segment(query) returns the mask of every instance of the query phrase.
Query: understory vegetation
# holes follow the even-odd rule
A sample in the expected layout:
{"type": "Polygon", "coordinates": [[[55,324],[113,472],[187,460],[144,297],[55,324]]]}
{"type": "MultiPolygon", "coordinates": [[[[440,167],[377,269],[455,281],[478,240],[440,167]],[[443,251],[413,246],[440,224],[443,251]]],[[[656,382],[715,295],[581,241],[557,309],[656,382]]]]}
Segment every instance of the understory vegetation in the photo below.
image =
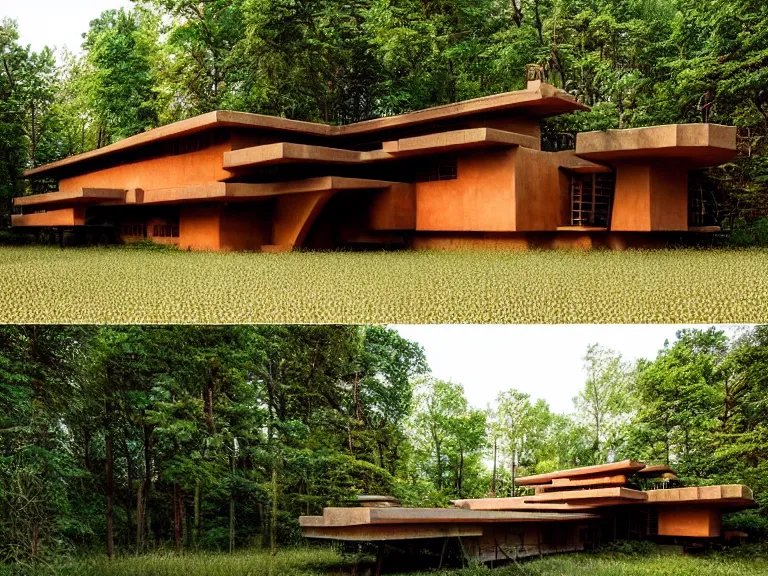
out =
{"type": "Polygon", "coordinates": [[[82,52],[34,51],[20,44],[17,23],[6,19],[0,23],[0,227],[8,225],[12,196],[48,190],[52,182],[29,183],[21,177],[24,169],[97,148],[161,125],[220,108],[338,124],[391,115],[525,87],[525,65],[540,65],[547,80],[591,107],[590,112],[572,114],[543,123],[544,147],[567,147],[579,131],[705,121],[739,126],[739,158],[711,172],[701,192],[713,223],[732,229],[747,228],[738,241],[763,242],[766,236],[749,233],[755,223],[768,216],[768,138],[768,4],[760,0],[315,0],[135,0],[130,9],[106,10],[83,31],[82,52]]]}
{"type": "MultiPolygon", "coordinates": [[[[592,344],[584,352],[585,380],[569,414],[554,413],[547,404],[515,389],[513,380],[488,408],[469,405],[462,385],[431,376],[422,348],[388,328],[373,326],[122,326],[0,326],[0,570],[27,572],[72,561],[72,573],[218,574],[242,564],[242,574],[280,573],[293,562],[310,570],[338,562],[328,550],[279,552],[282,547],[305,544],[298,527],[298,516],[321,514],[323,507],[353,505],[358,494],[391,494],[408,506],[446,506],[454,498],[521,495],[510,479],[516,453],[518,476],[627,458],[672,465],[686,485],[746,483],[754,489],[758,509],[729,517],[726,526],[746,531],[752,541],[768,541],[768,325],[726,334],[716,328],[679,331],[674,342],[660,343],[657,358],[630,363],[612,351],[592,344]],[[196,555],[176,557],[172,553],[219,551],[239,554],[199,557],[207,572],[194,566],[196,555]],[[104,568],[103,557],[123,558],[104,568]]],[[[561,563],[581,561],[551,559],[541,565],[557,568],[561,563]]],[[[616,548],[614,554],[637,550],[616,548]]]]}
{"type": "Polygon", "coordinates": [[[0,247],[0,322],[37,323],[83,322],[88,323],[481,323],[711,323],[768,321],[768,252],[764,249],[680,249],[637,251],[423,252],[246,254],[201,253],[139,248],[106,248],[0,247]]]}
{"type": "MultiPolygon", "coordinates": [[[[54,572],[60,576],[280,576],[341,576],[345,574],[371,574],[372,562],[370,558],[360,564],[361,557],[340,554],[327,547],[294,548],[272,555],[262,549],[232,554],[210,552],[202,553],[189,552],[182,555],[170,553],[152,553],[141,556],[123,556],[110,561],[102,557],[90,556],[39,567],[28,572],[28,576],[48,576],[54,572]]],[[[564,555],[504,564],[493,567],[492,571],[483,566],[426,571],[423,576],[578,576],[586,574],[593,576],[717,576],[768,576],[768,561],[765,556],[742,556],[736,553],[714,554],[703,556],[683,556],[678,553],[665,553],[653,547],[646,547],[642,554],[601,552],[564,555]]],[[[0,576],[15,576],[15,572],[0,567],[0,576]]],[[[404,573],[396,568],[390,572],[385,564],[385,573],[404,573]]]]}

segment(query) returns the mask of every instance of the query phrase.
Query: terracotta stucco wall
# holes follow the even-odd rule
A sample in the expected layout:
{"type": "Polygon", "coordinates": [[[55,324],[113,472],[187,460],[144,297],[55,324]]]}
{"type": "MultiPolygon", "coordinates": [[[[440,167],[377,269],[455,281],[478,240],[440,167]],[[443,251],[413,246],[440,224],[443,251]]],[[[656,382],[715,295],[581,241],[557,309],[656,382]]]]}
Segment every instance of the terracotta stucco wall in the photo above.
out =
{"type": "Polygon", "coordinates": [[[658,534],[662,536],[703,537],[716,537],[720,536],[721,515],[718,510],[702,506],[695,507],[673,506],[665,506],[658,509],[658,534]]]}
{"type": "Polygon", "coordinates": [[[568,224],[569,196],[568,176],[559,169],[561,158],[556,154],[523,148],[518,148],[517,153],[515,171],[516,231],[554,231],[557,227],[568,224]]]}
{"type": "Polygon", "coordinates": [[[191,204],[182,206],[180,212],[180,232],[179,245],[182,249],[205,250],[219,251],[221,244],[220,231],[222,205],[204,204],[191,204]]]}
{"type": "Polygon", "coordinates": [[[651,229],[659,231],[680,231],[688,229],[688,171],[685,166],[670,164],[660,164],[652,166],[651,173],[651,229]]]}
{"type": "Polygon", "coordinates": [[[646,163],[642,164],[634,163],[625,163],[616,168],[616,184],[614,196],[614,202],[611,221],[611,229],[617,231],[651,231],[650,204],[651,200],[650,191],[650,166],[646,163]]]}
{"type": "Polygon", "coordinates": [[[646,161],[622,163],[616,167],[616,186],[611,225],[611,229],[617,231],[683,231],[688,229],[688,170],[685,165],[646,161]]]}
{"type": "Polygon", "coordinates": [[[368,216],[370,230],[413,230],[416,225],[416,196],[415,185],[408,183],[394,185],[387,189],[374,192],[371,198],[368,216]]]}
{"type": "Polygon", "coordinates": [[[457,179],[431,182],[420,182],[416,184],[416,230],[428,231],[514,231],[516,224],[514,185],[516,149],[487,149],[459,155],[457,166],[457,179]]]}
{"type": "Polygon", "coordinates": [[[148,190],[209,183],[224,180],[230,177],[231,173],[223,169],[223,154],[231,149],[230,143],[224,142],[196,152],[149,159],[108,168],[69,178],[62,179],[59,183],[59,191],[76,191],[82,188],[109,188],[129,190],[139,189],[148,190]]]}

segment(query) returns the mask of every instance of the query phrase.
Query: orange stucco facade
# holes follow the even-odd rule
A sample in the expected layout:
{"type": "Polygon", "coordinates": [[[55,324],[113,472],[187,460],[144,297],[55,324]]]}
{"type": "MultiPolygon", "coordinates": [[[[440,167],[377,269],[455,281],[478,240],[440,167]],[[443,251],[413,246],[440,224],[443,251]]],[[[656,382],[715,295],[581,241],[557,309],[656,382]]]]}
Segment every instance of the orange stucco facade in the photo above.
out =
{"type": "Polygon", "coordinates": [[[331,126],[236,112],[215,112],[152,130],[103,148],[28,171],[27,177],[59,181],[57,191],[15,199],[14,227],[74,229],[106,226],[124,241],[150,240],[192,250],[243,250],[282,251],[300,247],[330,248],[351,244],[390,244],[419,248],[623,247],[660,241],[665,233],[689,232],[688,171],[723,163],[736,154],[735,128],[703,124],[578,134],[575,150],[542,151],[540,119],[586,108],[566,93],[535,81],[527,89],[346,126],[331,126]]]}

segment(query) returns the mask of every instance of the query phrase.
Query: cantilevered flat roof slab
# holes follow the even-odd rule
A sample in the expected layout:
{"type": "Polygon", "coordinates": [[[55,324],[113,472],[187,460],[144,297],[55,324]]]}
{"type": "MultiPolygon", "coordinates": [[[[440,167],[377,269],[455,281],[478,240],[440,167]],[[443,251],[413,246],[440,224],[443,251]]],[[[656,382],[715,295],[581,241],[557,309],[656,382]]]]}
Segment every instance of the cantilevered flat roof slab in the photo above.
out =
{"type": "Polygon", "coordinates": [[[735,127],[704,123],[696,124],[669,125],[617,130],[597,131],[577,134],[576,155],[591,161],[610,164],[642,158],[680,160],[697,167],[716,166],[731,160],[737,153],[735,127]]]}
{"type": "Polygon", "coordinates": [[[407,138],[385,143],[385,149],[393,155],[400,156],[424,152],[442,152],[460,149],[493,146],[521,146],[533,149],[540,149],[540,139],[522,134],[490,128],[483,127],[479,128],[450,131],[407,138]]]}
{"type": "Polygon", "coordinates": [[[606,464],[582,467],[542,474],[522,477],[516,479],[516,484],[525,486],[550,483],[557,478],[572,478],[590,476],[603,476],[619,474],[630,475],[639,470],[645,467],[644,463],[628,460],[606,464]]]}
{"type": "Polygon", "coordinates": [[[525,497],[525,502],[544,502],[587,503],[603,504],[608,502],[613,503],[624,501],[644,501],[648,500],[647,492],[621,487],[611,487],[609,488],[602,488],[543,493],[525,497]]]}
{"type": "MultiPolygon", "coordinates": [[[[580,512],[573,513],[553,512],[478,510],[454,508],[405,508],[394,507],[390,508],[327,508],[323,509],[322,526],[344,526],[374,524],[427,523],[476,523],[515,522],[546,522],[582,520],[596,518],[595,514],[580,512]]],[[[300,525],[318,526],[318,517],[300,517],[300,525]]]]}
{"type": "Polygon", "coordinates": [[[142,200],[136,203],[145,204],[176,203],[202,201],[229,201],[246,200],[288,194],[299,194],[313,192],[349,190],[378,189],[388,188],[396,183],[385,181],[330,176],[287,182],[249,184],[245,183],[228,183],[218,182],[200,185],[151,190],[144,191],[142,200]]]}
{"type": "Polygon", "coordinates": [[[588,513],[559,513],[496,511],[457,509],[418,508],[325,508],[322,516],[301,516],[299,521],[303,535],[312,538],[325,538],[355,541],[415,539],[424,538],[436,538],[450,536],[482,536],[482,525],[492,523],[507,523],[571,522],[595,519],[599,515],[588,513]]]}
{"type": "Polygon", "coordinates": [[[112,155],[158,142],[182,137],[219,128],[233,128],[256,131],[281,132],[331,138],[355,137],[385,131],[408,128],[427,123],[475,115],[516,109],[532,117],[540,118],[588,108],[564,91],[547,84],[533,82],[524,90],[509,92],[430,108],[400,115],[381,118],[343,126],[337,126],[234,111],[216,111],[153,129],[107,146],[26,171],[24,176],[38,176],[83,162],[112,155]]]}
{"type": "Polygon", "coordinates": [[[572,505],[565,503],[535,503],[527,501],[528,497],[523,496],[520,497],[480,498],[474,499],[465,499],[453,500],[452,504],[458,508],[473,510],[520,511],[572,512],[587,511],[594,508],[588,504],[584,505],[572,505]]]}
{"type": "MultiPolygon", "coordinates": [[[[469,148],[511,146],[522,146],[534,149],[540,148],[539,139],[518,133],[482,127],[478,128],[449,131],[385,142],[383,150],[359,151],[312,145],[283,142],[252,147],[231,151],[224,154],[223,168],[229,170],[278,164],[299,163],[361,164],[381,161],[389,161],[421,154],[440,153],[469,148]]],[[[590,163],[581,160],[585,165],[590,163]]]]}
{"type": "Polygon", "coordinates": [[[14,206],[20,207],[27,206],[33,206],[38,208],[72,206],[83,204],[96,204],[104,202],[121,203],[125,200],[126,190],[115,189],[85,188],[75,191],[58,191],[14,198],[14,206]]]}
{"type": "Polygon", "coordinates": [[[756,506],[752,490],[744,485],[718,485],[716,486],[706,486],[655,490],[647,491],[649,503],[662,505],[667,504],[705,504],[710,506],[717,505],[732,508],[747,508],[756,506]]]}

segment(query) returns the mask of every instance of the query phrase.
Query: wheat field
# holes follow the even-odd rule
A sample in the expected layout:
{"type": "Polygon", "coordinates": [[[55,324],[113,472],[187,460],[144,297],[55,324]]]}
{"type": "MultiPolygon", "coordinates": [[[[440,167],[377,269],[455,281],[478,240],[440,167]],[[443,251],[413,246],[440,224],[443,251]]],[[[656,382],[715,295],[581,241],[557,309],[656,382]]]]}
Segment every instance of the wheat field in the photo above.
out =
{"type": "Polygon", "coordinates": [[[106,247],[96,248],[0,247],[0,321],[7,323],[533,323],[735,323],[768,321],[768,249],[674,249],[639,251],[451,251],[243,253],[202,253],[150,248],[106,247]]]}

